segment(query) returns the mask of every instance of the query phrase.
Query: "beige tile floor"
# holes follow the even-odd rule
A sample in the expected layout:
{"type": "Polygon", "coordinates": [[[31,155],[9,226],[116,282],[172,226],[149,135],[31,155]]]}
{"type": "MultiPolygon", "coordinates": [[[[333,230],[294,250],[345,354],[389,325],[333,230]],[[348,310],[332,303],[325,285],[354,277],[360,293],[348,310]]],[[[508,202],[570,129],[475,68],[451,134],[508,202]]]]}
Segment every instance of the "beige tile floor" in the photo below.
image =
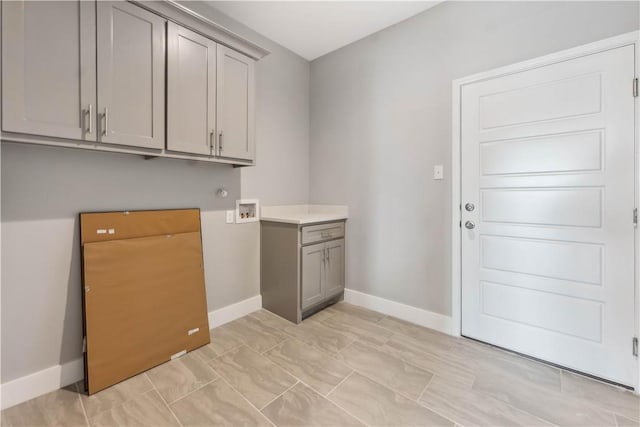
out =
{"type": "Polygon", "coordinates": [[[79,393],[77,384],[2,411],[2,426],[239,426],[243,425],[286,426],[417,426],[426,425],[449,426],[495,425],[640,426],[640,400],[632,393],[465,339],[455,338],[371,311],[340,302],[295,326],[263,309],[211,331],[211,344],[92,396],[79,393]]]}

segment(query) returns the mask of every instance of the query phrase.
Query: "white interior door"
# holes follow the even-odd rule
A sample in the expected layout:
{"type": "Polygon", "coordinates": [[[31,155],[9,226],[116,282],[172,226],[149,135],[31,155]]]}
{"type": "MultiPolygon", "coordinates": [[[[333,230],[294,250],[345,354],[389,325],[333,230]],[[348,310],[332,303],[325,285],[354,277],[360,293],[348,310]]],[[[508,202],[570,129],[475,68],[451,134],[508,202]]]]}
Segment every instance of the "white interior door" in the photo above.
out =
{"type": "Polygon", "coordinates": [[[462,153],[461,199],[462,203],[462,335],[480,340],[626,385],[635,385],[636,366],[632,351],[634,331],[634,100],[631,87],[634,76],[634,47],[630,45],[526,71],[463,86],[461,119],[462,153]]]}

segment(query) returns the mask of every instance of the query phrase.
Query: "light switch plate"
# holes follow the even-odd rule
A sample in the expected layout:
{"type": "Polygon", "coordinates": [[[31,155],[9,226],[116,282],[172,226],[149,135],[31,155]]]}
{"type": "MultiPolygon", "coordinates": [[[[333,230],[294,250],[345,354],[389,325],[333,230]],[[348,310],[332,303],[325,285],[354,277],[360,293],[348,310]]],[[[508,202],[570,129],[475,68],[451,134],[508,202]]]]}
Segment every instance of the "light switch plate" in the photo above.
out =
{"type": "Polygon", "coordinates": [[[443,178],[443,165],[434,165],[433,172],[433,179],[436,180],[442,180],[443,178]]]}
{"type": "Polygon", "coordinates": [[[226,213],[226,223],[230,224],[234,223],[235,213],[235,211],[233,210],[227,210],[226,213]]]}

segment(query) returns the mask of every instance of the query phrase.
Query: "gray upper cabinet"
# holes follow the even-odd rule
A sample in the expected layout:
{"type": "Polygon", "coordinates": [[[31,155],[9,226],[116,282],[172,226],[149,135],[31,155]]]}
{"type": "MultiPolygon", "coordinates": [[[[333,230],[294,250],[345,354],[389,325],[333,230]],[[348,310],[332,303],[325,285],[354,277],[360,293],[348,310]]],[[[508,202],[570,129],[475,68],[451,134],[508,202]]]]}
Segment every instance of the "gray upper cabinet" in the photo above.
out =
{"type": "Polygon", "coordinates": [[[330,241],[325,244],[326,257],[325,266],[325,297],[330,297],[341,293],[344,289],[344,282],[345,278],[344,265],[345,255],[344,251],[345,247],[345,239],[339,239],[337,240],[330,241]]]}
{"type": "Polygon", "coordinates": [[[171,22],[168,22],[167,51],[167,150],[204,155],[211,155],[216,137],[216,43],[202,36],[171,22]]]}
{"type": "Polygon", "coordinates": [[[95,78],[96,73],[95,2],[77,1],[54,2],[2,1],[2,85],[3,89],[2,106],[2,131],[73,139],[96,140],[95,118],[91,116],[96,107],[96,95],[95,78]]]}
{"type": "Polygon", "coordinates": [[[217,125],[218,137],[216,153],[218,157],[251,161],[255,159],[255,115],[254,111],[255,85],[255,63],[253,59],[220,45],[217,50],[218,54],[217,65],[217,125]]]}
{"type": "Polygon", "coordinates": [[[165,19],[128,2],[117,2],[97,1],[97,84],[100,142],[146,148],[163,149],[165,140],[165,19]]]}
{"type": "Polygon", "coordinates": [[[13,0],[1,2],[2,18],[2,70],[1,131],[4,140],[11,141],[166,157],[203,160],[238,165],[253,165],[255,160],[255,60],[268,52],[198,15],[193,15],[175,2],[91,1],[87,0],[47,1],[13,0]],[[219,44],[216,40],[239,49],[251,57],[219,44]]]}
{"type": "Polygon", "coordinates": [[[301,298],[301,306],[302,310],[312,306],[321,301],[325,296],[323,284],[325,280],[325,244],[318,244],[309,246],[302,247],[302,275],[301,298]]]}

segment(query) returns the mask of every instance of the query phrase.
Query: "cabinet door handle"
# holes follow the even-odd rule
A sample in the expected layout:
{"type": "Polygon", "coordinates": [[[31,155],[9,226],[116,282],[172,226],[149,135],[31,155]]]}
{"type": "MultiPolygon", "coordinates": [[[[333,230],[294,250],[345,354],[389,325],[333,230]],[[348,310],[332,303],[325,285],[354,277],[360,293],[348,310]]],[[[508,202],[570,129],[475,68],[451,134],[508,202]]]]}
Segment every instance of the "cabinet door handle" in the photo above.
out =
{"type": "Polygon", "coordinates": [[[213,130],[210,132],[209,139],[209,145],[210,147],[213,151],[213,155],[216,155],[215,142],[215,130],[213,130]]]}
{"type": "Polygon", "coordinates": [[[108,130],[108,108],[105,107],[103,116],[104,118],[104,125],[103,132],[102,132],[104,136],[107,136],[108,130]]]}
{"type": "Polygon", "coordinates": [[[87,111],[88,119],[88,125],[87,132],[88,134],[92,134],[93,132],[93,109],[92,104],[89,104],[87,111]]]}
{"type": "Polygon", "coordinates": [[[221,156],[223,148],[223,130],[220,130],[219,136],[218,151],[218,155],[220,155],[221,156]]]}
{"type": "Polygon", "coordinates": [[[327,248],[325,249],[326,253],[326,260],[327,268],[331,267],[330,266],[330,255],[329,248],[327,248]]]}

